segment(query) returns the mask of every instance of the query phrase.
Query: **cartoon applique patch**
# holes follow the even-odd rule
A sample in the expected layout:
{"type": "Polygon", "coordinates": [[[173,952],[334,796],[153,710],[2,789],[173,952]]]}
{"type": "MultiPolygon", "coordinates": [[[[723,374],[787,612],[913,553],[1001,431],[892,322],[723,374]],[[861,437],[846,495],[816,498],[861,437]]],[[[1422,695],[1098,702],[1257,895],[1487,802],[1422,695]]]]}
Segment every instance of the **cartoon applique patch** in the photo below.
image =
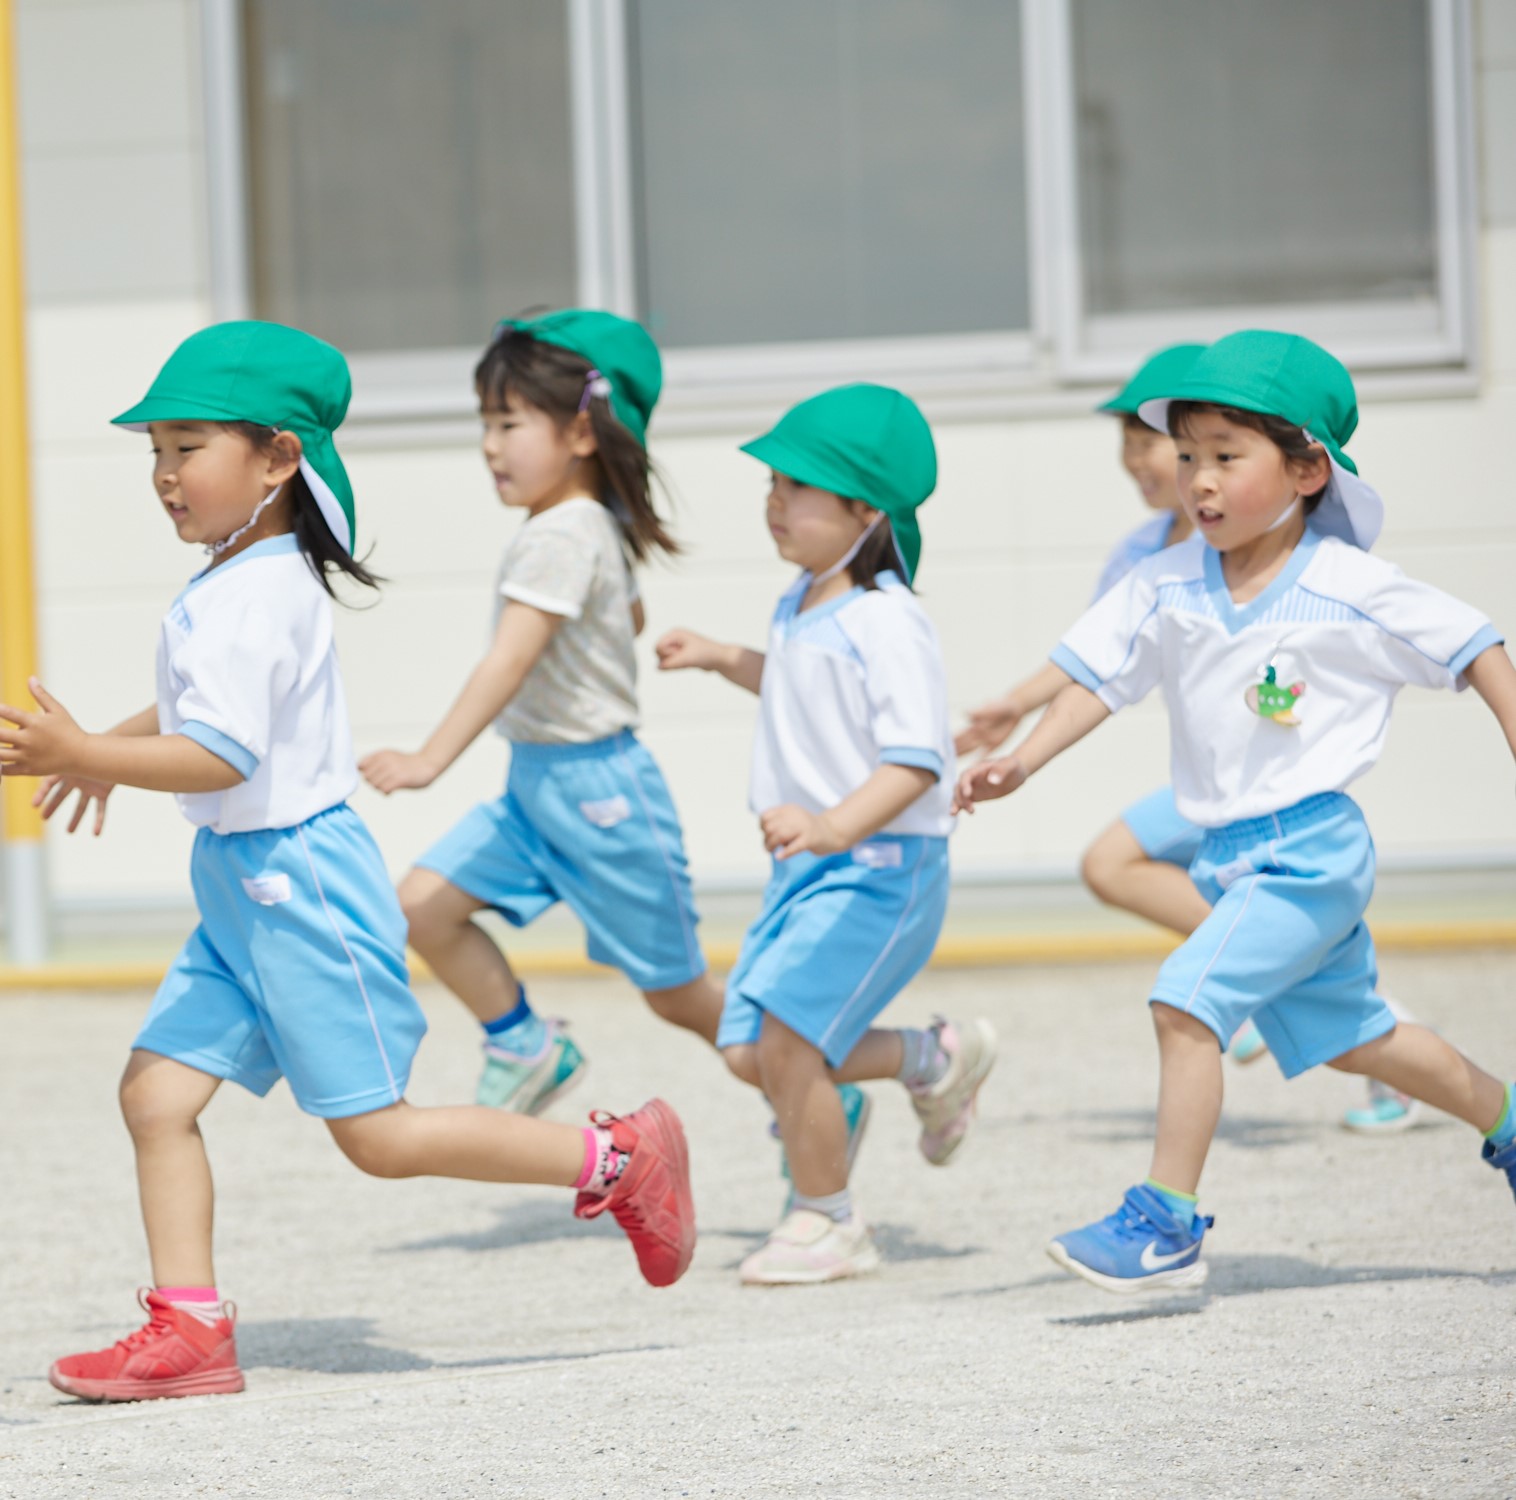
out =
{"type": "Polygon", "coordinates": [[[1306,691],[1306,684],[1302,681],[1283,686],[1278,683],[1275,665],[1271,663],[1262,668],[1263,681],[1249,687],[1244,696],[1248,709],[1260,717],[1281,725],[1298,726],[1301,721],[1295,712],[1297,701],[1306,691]]]}

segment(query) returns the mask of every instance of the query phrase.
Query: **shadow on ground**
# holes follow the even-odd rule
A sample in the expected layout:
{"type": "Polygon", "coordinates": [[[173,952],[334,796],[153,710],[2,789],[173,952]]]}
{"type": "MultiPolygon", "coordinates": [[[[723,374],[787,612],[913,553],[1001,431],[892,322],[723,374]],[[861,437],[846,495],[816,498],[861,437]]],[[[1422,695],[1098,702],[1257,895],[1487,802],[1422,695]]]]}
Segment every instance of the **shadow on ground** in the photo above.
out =
{"type": "Polygon", "coordinates": [[[451,1249],[479,1252],[496,1251],[515,1247],[619,1234],[614,1218],[604,1214],[589,1220],[574,1218],[568,1202],[560,1198],[557,1202],[524,1203],[500,1210],[498,1223],[480,1231],[441,1235],[385,1247],[383,1254],[406,1253],[451,1249]]]}

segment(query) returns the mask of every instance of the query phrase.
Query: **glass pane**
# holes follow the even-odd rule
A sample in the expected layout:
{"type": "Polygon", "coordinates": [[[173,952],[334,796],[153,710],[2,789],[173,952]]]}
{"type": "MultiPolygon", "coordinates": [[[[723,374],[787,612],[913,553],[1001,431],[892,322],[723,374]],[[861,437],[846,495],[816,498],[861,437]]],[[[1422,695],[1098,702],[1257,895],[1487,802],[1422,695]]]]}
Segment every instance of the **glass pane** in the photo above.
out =
{"type": "Polygon", "coordinates": [[[1082,241],[1087,309],[1095,313],[1144,312],[1256,303],[1307,303],[1432,297],[1437,289],[1428,21],[1426,0],[1090,0],[1072,0],[1082,241]]]}
{"type": "Polygon", "coordinates": [[[575,289],[575,234],[565,7],[532,0],[245,0],[250,205],[256,305],[260,316],[301,325],[352,352],[483,346],[496,319],[534,305],[572,303],[575,289]]]}
{"type": "Polygon", "coordinates": [[[1018,5],[997,0],[767,0],[760,6],[713,5],[707,0],[635,0],[629,5],[636,146],[642,308],[655,335],[670,347],[1024,329],[1029,322],[1018,5]]]}

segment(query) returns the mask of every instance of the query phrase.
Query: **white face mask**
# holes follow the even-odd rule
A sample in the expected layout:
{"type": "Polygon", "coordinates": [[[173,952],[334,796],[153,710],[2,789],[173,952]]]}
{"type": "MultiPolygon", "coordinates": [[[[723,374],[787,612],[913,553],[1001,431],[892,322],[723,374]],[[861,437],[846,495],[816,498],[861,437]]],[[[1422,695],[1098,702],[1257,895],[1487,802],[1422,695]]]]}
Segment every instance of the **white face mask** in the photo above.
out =
{"type": "Polygon", "coordinates": [[[223,540],[205,545],[203,549],[206,554],[213,556],[221,555],[254,526],[262,513],[282,493],[282,484],[269,493],[255,508],[247,522],[223,540]]]}
{"type": "Polygon", "coordinates": [[[812,577],[812,585],[820,584],[838,575],[853,561],[869,537],[884,517],[883,512],[878,512],[851,546],[837,562],[823,572],[812,577]]]}

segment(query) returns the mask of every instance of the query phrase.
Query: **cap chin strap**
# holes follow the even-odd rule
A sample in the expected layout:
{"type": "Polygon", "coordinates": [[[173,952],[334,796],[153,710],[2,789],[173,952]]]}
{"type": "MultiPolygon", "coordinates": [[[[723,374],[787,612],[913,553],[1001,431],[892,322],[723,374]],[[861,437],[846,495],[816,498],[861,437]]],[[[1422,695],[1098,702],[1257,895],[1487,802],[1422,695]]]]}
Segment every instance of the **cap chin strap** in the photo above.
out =
{"type": "Polygon", "coordinates": [[[875,515],[852,545],[837,562],[820,574],[812,576],[812,586],[825,582],[843,571],[855,558],[872,532],[884,518],[884,514],[881,510],[875,515]]]}
{"type": "Polygon", "coordinates": [[[206,544],[203,549],[207,555],[218,556],[225,552],[254,526],[265,509],[281,494],[283,487],[281,484],[268,494],[255,508],[247,522],[221,541],[206,544]]]}
{"type": "Polygon", "coordinates": [[[1273,523],[1264,530],[1266,535],[1282,528],[1289,522],[1301,505],[1301,498],[1297,492],[1289,505],[1273,523]]]}

